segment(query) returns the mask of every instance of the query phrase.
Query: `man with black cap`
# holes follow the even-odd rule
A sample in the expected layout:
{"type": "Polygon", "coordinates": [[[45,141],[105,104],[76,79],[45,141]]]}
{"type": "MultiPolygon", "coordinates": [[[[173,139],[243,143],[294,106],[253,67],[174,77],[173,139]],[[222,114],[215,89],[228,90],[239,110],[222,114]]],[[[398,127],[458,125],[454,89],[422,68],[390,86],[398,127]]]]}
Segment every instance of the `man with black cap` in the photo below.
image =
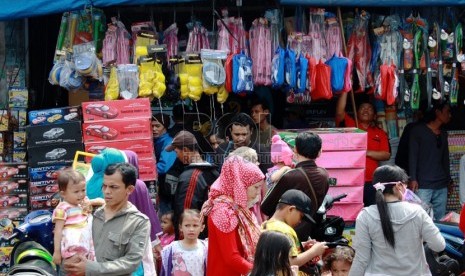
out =
{"type": "Polygon", "coordinates": [[[318,242],[310,241],[311,247],[308,249],[309,243],[301,244],[294,229],[294,228],[298,226],[303,219],[314,223],[312,216],[312,204],[311,199],[303,192],[292,188],[284,193],[279,200],[276,210],[271,218],[262,224],[262,229],[276,231],[280,232],[288,236],[292,242],[292,247],[290,251],[290,264],[299,266],[299,270],[308,274],[312,273],[311,267],[305,265],[314,258],[323,254],[327,247],[325,242],[318,242]],[[304,247],[305,251],[301,252],[304,247]]]}
{"type": "MultiPolygon", "coordinates": [[[[185,209],[194,209],[201,210],[203,204],[208,198],[208,192],[211,185],[218,178],[219,174],[216,166],[205,161],[199,152],[199,147],[196,138],[192,133],[183,130],[176,135],[170,145],[165,150],[169,152],[175,151],[178,160],[184,165],[182,172],[171,170],[167,173],[166,183],[171,185],[174,195],[174,199],[172,204],[174,213],[173,217],[173,221],[176,237],[179,238],[179,217],[185,209]]],[[[206,237],[206,232],[205,235],[200,235],[206,237]]]]}

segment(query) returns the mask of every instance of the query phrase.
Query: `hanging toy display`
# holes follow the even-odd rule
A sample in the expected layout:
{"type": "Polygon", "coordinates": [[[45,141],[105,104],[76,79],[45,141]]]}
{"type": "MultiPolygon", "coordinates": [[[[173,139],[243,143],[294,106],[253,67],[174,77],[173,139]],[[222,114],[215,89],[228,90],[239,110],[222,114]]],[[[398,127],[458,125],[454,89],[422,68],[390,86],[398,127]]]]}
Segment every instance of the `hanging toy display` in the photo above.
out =
{"type": "Polygon", "coordinates": [[[251,58],[244,53],[246,52],[242,52],[239,54],[234,55],[233,60],[233,82],[232,80],[233,93],[240,94],[244,95],[245,93],[249,93],[253,92],[254,88],[253,77],[253,71],[252,67],[253,63],[251,58]]]}
{"type": "Polygon", "coordinates": [[[138,94],[139,80],[139,73],[138,66],[134,64],[127,64],[123,65],[117,65],[117,72],[119,87],[119,94],[120,98],[125,99],[133,99],[137,98],[138,94]]]}
{"type": "Polygon", "coordinates": [[[116,67],[112,66],[110,70],[110,75],[105,91],[105,100],[117,100],[119,96],[119,85],[116,67]]]}
{"type": "Polygon", "coordinates": [[[252,60],[254,61],[253,66],[253,71],[254,81],[255,85],[271,85],[271,51],[271,34],[270,27],[268,27],[268,21],[264,18],[258,18],[253,21],[252,26],[249,32],[250,40],[250,55],[252,60]]]}
{"type": "Polygon", "coordinates": [[[420,60],[423,52],[422,49],[422,37],[423,33],[420,29],[416,31],[414,37],[414,41],[413,45],[414,49],[414,68],[412,71],[413,77],[413,81],[411,91],[411,97],[410,101],[412,110],[419,110],[421,92],[420,87],[419,79],[420,71],[420,60]]]}
{"type": "Polygon", "coordinates": [[[220,87],[224,85],[226,78],[226,74],[223,65],[222,61],[227,58],[227,51],[218,50],[202,49],[201,52],[201,58],[203,65],[202,71],[203,87],[203,92],[208,95],[212,95],[218,92],[220,87]]]}
{"type": "Polygon", "coordinates": [[[186,64],[184,66],[184,71],[187,75],[180,76],[181,86],[181,97],[183,100],[183,83],[186,83],[187,93],[187,97],[193,101],[197,101],[201,98],[203,91],[202,68],[201,57],[197,54],[191,54],[187,56],[186,64]],[[185,80],[182,78],[186,78],[185,80]]]}

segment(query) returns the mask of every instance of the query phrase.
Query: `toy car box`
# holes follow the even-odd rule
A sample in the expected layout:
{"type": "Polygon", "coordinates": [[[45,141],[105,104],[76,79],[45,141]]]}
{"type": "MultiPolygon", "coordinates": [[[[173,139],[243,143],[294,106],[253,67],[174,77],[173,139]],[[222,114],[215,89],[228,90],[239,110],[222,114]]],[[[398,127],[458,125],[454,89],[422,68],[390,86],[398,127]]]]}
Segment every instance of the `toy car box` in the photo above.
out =
{"type": "Polygon", "coordinates": [[[90,143],[85,143],[85,148],[86,152],[95,153],[93,154],[98,154],[106,148],[115,148],[121,150],[130,150],[136,153],[139,159],[150,159],[154,157],[153,139],[137,139],[139,140],[123,141],[110,141],[90,143]]]}
{"type": "Polygon", "coordinates": [[[11,130],[16,131],[20,130],[25,128],[27,124],[27,113],[26,109],[18,108],[13,108],[15,109],[10,109],[10,113],[11,121],[10,119],[11,130]]]}
{"type": "Polygon", "coordinates": [[[120,141],[125,140],[132,141],[136,139],[152,139],[152,131],[150,119],[140,118],[141,119],[123,120],[110,120],[97,122],[85,123],[82,124],[83,138],[85,143],[107,141],[120,141]]]}
{"type": "Polygon", "coordinates": [[[17,163],[22,162],[26,162],[26,149],[14,149],[13,152],[13,162],[17,163]]]}
{"type": "Polygon", "coordinates": [[[51,201],[52,198],[55,193],[46,193],[42,194],[36,195],[31,195],[30,198],[30,209],[33,210],[47,209],[51,209],[52,204],[51,201]]]}
{"type": "Polygon", "coordinates": [[[82,142],[81,122],[77,121],[73,121],[57,125],[48,125],[28,126],[26,129],[27,134],[28,148],[46,145],[56,144],[63,143],[73,143],[82,142]]]}
{"type": "Polygon", "coordinates": [[[27,163],[0,163],[0,180],[1,180],[23,179],[28,178],[28,174],[27,163]]]}
{"type": "Polygon", "coordinates": [[[151,118],[152,113],[151,112],[150,100],[147,98],[137,98],[139,99],[118,100],[108,101],[86,102],[82,103],[83,116],[84,122],[94,121],[98,121],[110,119],[123,119],[146,118],[151,118]]]}
{"type": "Polygon", "coordinates": [[[68,143],[66,144],[59,144],[42,146],[40,147],[30,148],[28,152],[28,159],[30,167],[36,167],[53,165],[60,164],[70,164],[73,162],[76,151],[82,151],[84,148],[82,143],[68,143]]]}
{"type": "Polygon", "coordinates": [[[0,210],[3,209],[11,207],[20,207],[27,208],[28,201],[27,197],[28,197],[27,193],[21,193],[23,194],[11,195],[0,195],[0,210]]]}
{"type": "Polygon", "coordinates": [[[0,219],[3,218],[8,218],[11,220],[16,221],[20,221],[24,220],[24,219],[28,213],[27,208],[22,208],[10,207],[8,208],[0,209],[0,219]]]}
{"type": "Polygon", "coordinates": [[[28,180],[26,179],[20,179],[18,180],[6,180],[0,181],[0,195],[11,195],[26,194],[28,191],[28,180]]]}
{"type": "Polygon", "coordinates": [[[57,179],[59,171],[62,169],[67,167],[67,165],[65,164],[58,164],[60,165],[55,165],[39,167],[30,167],[29,170],[29,177],[31,181],[35,181],[52,180],[57,179]]]}
{"type": "Polygon", "coordinates": [[[73,107],[67,107],[50,109],[30,111],[28,114],[29,124],[32,125],[36,125],[57,124],[72,121],[81,121],[81,110],[79,106],[75,106],[73,107]]]}
{"type": "Polygon", "coordinates": [[[30,195],[34,195],[48,193],[53,193],[58,192],[58,183],[56,179],[51,179],[53,180],[35,181],[31,181],[29,184],[29,191],[30,195]]]}
{"type": "Polygon", "coordinates": [[[0,109],[0,131],[8,131],[9,129],[9,125],[10,115],[8,111],[9,110],[0,109]]]}
{"type": "MultiPolygon", "coordinates": [[[[17,221],[11,221],[11,223],[7,223],[0,225],[0,247],[2,251],[3,251],[5,247],[9,246],[13,246],[16,241],[8,239],[10,238],[13,233],[14,228],[21,224],[17,221]]],[[[4,253],[0,253],[1,256],[4,253]]]]}
{"type": "Polygon", "coordinates": [[[26,147],[26,132],[22,131],[18,132],[19,131],[15,131],[14,133],[13,131],[13,148],[16,149],[25,149],[26,147]]]}
{"type": "Polygon", "coordinates": [[[155,159],[139,159],[138,169],[139,175],[139,179],[146,181],[153,180],[157,180],[158,175],[157,177],[156,163],[155,159]]]}
{"type": "Polygon", "coordinates": [[[8,95],[9,93],[9,107],[11,108],[20,107],[27,108],[28,104],[28,90],[24,89],[10,89],[8,95]]]}

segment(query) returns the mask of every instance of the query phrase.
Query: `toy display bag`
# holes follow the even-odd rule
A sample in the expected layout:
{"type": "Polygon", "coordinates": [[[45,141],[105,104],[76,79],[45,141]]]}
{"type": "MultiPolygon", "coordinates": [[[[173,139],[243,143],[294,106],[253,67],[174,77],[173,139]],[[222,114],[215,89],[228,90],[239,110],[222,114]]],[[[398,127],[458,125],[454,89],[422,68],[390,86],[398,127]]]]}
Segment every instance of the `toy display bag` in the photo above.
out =
{"type": "Polygon", "coordinates": [[[232,84],[234,93],[248,92],[252,92],[254,88],[252,68],[253,64],[252,59],[243,52],[233,57],[233,80],[232,84]]]}
{"type": "Polygon", "coordinates": [[[271,74],[272,83],[273,87],[278,88],[276,87],[280,87],[284,84],[284,80],[285,70],[284,71],[285,64],[285,56],[286,50],[280,47],[278,47],[272,60],[272,76],[271,74]]]}

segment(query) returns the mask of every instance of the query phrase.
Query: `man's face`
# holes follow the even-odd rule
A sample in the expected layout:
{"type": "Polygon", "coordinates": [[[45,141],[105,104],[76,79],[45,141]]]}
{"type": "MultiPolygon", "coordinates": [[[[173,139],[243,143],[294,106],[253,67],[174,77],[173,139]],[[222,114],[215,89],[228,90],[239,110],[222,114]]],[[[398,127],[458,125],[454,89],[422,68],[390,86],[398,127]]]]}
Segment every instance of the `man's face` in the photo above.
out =
{"type": "Polygon", "coordinates": [[[249,126],[250,125],[245,126],[239,125],[234,125],[234,123],[231,127],[231,136],[234,144],[236,148],[239,147],[243,146],[247,146],[250,144],[251,140],[251,130],[249,126]]]}
{"type": "Polygon", "coordinates": [[[106,205],[110,206],[110,207],[119,205],[123,203],[123,202],[127,202],[129,194],[134,190],[134,186],[130,185],[126,188],[122,178],[122,174],[118,171],[114,171],[116,172],[112,175],[108,175],[104,174],[103,184],[102,188],[106,205]]]}
{"type": "Polygon", "coordinates": [[[165,127],[159,122],[157,121],[152,121],[152,130],[154,138],[157,138],[164,134],[166,131],[165,127]]]}
{"type": "Polygon", "coordinates": [[[178,159],[184,164],[189,164],[189,156],[187,148],[180,148],[176,147],[174,150],[178,159]]]}
{"type": "Polygon", "coordinates": [[[440,120],[442,124],[446,124],[450,122],[451,118],[451,113],[450,106],[446,105],[442,110],[437,110],[436,113],[436,117],[440,120]]]}
{"type": "Polygon", "coordinates": [[[372,123],[375,117],[375,113],[374,109],[372,105],[368,103],[362,103],[358,109],[357,114],[358,120],[363,123],[372,123]]]}
{"type": "Polygon", "coordinates": [[[262,105],[260,104],[253,106],[251,110],[251,115],[254,122],[259,125],[260,124],[265,121],[269,113],[269,110],[267,109],[263,109],[262,105]]]}

